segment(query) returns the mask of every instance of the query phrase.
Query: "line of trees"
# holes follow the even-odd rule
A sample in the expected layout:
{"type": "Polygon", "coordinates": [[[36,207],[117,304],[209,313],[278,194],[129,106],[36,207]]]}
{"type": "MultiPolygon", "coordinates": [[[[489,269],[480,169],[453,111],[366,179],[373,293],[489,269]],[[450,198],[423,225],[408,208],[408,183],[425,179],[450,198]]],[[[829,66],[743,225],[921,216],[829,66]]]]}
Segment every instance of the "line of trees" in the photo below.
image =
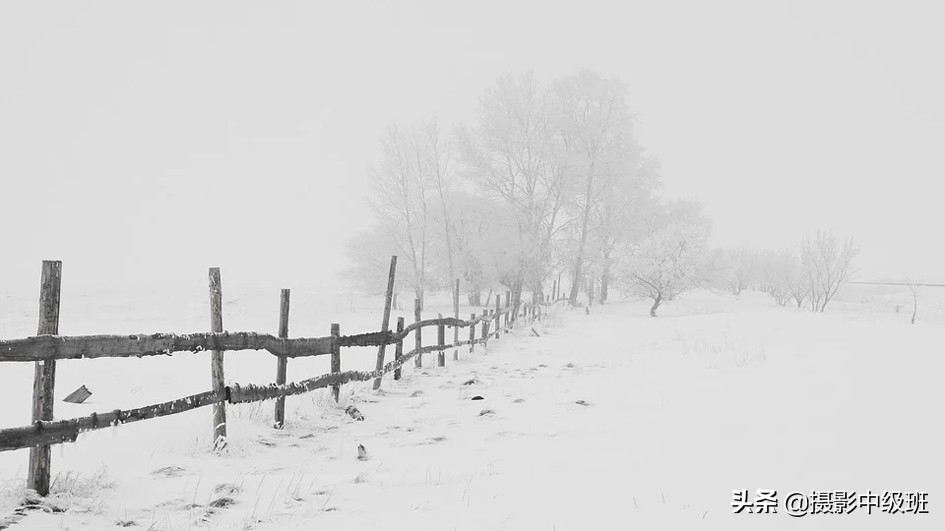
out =
{"type": "Polygon", "coordinates": [[[859,249],[852,237],[842,239],[831,230],[819,230],[801,241],[797,250],[777,251],[756,251],[745,249],[717,249],[711,253],[707,266],[709,283],[715,287],[731,290],[736,295],[745,289],[755,289],[768,293],[782,306],[793,304],[799,308],[806,307],[815,312],[824,312],[828,304],[855,273],[855,260],[859,253],[859,249]]]}
{"type": "Polygon", "coordinates": [[[348,252],[352,267],[347,275],[369,294],[382,292],[386,258],[396,253],[405,263],[396,291],[410,289],[421,302],[427,292],[448,288],[454,278],[461,278],[471,305],[482,305],[492,290],[510,290],[516,305],[528,291],[537,299],[550,290],[551,279],[563,274],[571,289],[562,292],[571,303],[577,305],[581,288],[606,302],[613,283],[629,280],[622,272],[628,249],[641,243],[652,231],[667,226],[680,205],[663,205],[652,196],[659,183],[658,165],[637,141],[634,131],[635,120],[627,101],[627,89],[623,83],[586,70],[542,84],[531,73],[502,77],[481,95],[475,121],[445,131],[435,119],[409,126],[392,126],[382,140],[380,157],[370,169],[371,197],[376,223],[350,243],[348,252]]]}
{"type": "Polygon", "coordinates": [[[822,312],[853,273],[852,263],[858,252],[852,240],[842,242],[830,232],[821,231],[803,241],[798,252],[758,252],[743,250],[709,250],[707,246],[711,224],[697,203],[659,201],[654,194],[660,183],[659,166],[638,141],[624,83],[584,70],[543,84],[532,73],[501,77],[481,95],[474,122],[446,129],[434,119],[410,125],[391,126],[381,140],[379,159],[369,168],[371,205],[377,222],[349,243],[350,277],[367,294],[384,293],[389,256],[396,253],[401,259],[395,294],[409,289],[422,305],[427,292],[451,289],[454,279],[461,278],[470,305],[487,306],[493,292],[510,290],[516,306],[527,292],[538,300],[551,290],[552,279],[561,279],[558,294],[577,306],[582,289],[588,304],[607,302],[614,286],[625,297],[651,300],[650,314],[655,317],[660,305],[695,287],[721,284],[736,294],[750,287],[768,292],[782,305],[792,302],[822,312]]]}

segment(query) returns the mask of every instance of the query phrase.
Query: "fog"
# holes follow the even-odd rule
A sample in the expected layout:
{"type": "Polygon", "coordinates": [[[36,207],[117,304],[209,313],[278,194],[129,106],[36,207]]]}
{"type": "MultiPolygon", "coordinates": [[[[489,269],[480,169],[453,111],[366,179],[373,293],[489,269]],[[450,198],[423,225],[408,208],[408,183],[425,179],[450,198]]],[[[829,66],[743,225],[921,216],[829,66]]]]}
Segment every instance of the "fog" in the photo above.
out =
{"type": "Polygon", "coordinates": [[[381,7],[369,2],[333,2],[165,2],[160,4],[4,2],[0,7],[0,175],[3,253],[0,262],[0,293],[35,288],[41,259],[63,259],[66,284],[126,286],[204,285],[207,266],[222,266],[225,277],[273,288],[306,285],[334,286],[336,273],[345,268],[344,243],[373,221],[367,202],[366,167],[378,158],[378,141],[389,124],[437,116],[446,128],[472,120],[480,94],[501,75],[530,71],[544,81],[585,68],[625,81],[640,143],[661,163],[662,197],[698,200],[713,223],[711,244],[792,247],[803,234],[824,226],[855,235],[861,247],[860,279],[915,277],[945,281],[945,256],[929,231],[945,224],[937,193],[945,164],[938,152],[945,139],[942,9],[938,3],[788,2],[585,2],[577,4],[538,2],[399,2],[381,7]]]}

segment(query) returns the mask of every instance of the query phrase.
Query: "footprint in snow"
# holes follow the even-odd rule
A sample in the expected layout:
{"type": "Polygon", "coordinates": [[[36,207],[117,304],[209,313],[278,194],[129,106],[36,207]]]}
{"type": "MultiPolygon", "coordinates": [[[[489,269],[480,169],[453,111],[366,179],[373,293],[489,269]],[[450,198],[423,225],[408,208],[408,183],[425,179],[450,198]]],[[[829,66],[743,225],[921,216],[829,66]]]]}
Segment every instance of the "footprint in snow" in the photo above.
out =
{"type": "Polygon", "coordinates": [[[151,472],[151,475],[155,476],[172,477],[178,477],[184,474],[187,471],[182,467],[178,466],[170,466],[159,468],[151,472]]]}
{"type": "Polygon", "coordinates": [[[214,487],[213,492],[214,494],[218,494],[226,496],[234,496],[240,492],[240,487],[234,484],[230,483],[222,483],[214,487]]]}

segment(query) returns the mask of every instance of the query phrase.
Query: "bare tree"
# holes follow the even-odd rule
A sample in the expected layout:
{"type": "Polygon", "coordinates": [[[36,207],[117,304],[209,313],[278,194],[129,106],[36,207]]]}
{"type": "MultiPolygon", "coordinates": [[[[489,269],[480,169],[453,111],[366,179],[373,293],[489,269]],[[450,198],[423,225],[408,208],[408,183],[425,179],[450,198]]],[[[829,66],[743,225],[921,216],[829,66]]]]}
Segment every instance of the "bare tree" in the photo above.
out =
{"type": "Polygon", "coordinates": [[[442,230],[445,255],[448,267],[448,275],[446,285],[451,285],[457,276],[454,255],[453,232],[451,209],[451,198],[456,188],[455,180],[450,172],[451,152],[449,143],[440,130],[436,119],[431,119],[412,132],[412,144],[419,180],[423,183],[428,183],[436,197],[431,201],[439,204],[438,220],[442,230]]]}
{"type": "Polygon", "coordinates": [[[404,257],[412,270],[415,296],[423,302],[427,271],[428,231],[429,222],[427,181],[421,169],[422,158],[418,156],[419,148],[413,140],[413,135],[391,126],[382,141],[381,159],[377,165],[368,170],[372,189],[371,204],[381,226],[386,229],[397,251],[398,256],[404,257]]]}
{"type": "Polygon", "coordinates": [[[494,228],[504,226],[501,219],[497,219],[491,213],[495,212],[494,203],[483,197],[472,194],[456,191],[451,194],[448,200],[450,207],[450,222],[451,236],[450,243],[454,248],[456,272],[463,280],[463,286],[467,295],[469,304],[475,306],[483,306],[482,295],[484,291],[495,287],[497,272],[495,257],[495,245],[499,240],[493,240],[494,233],[499,232],[494,228]]]}
{"type": "Polygon", "coordinates": [[[763,253],[759,253],[747,248],[727,248],[714,250],[710,255],[711,263],[711,269],[709,273],[714,287],[730,291],[737,296],[753,282],[757,283],[762,291],[771,292],[772,281],[768,278],[773,274],[773,259],[763,253]]]}
{"type": "Polygon", "coordinates": [[[813,237],[805,237],[801,245],[801,258],[807,278],[812,311],[823,312],[828,304],[834,297],[840,288],[851,278],[854,273],[853,263],[859,251],[852,237],[842,242],[832,231],[818,230],[813,237]]]}
{"type": "Polygon", "coordinates": [[[788,251],[783,254],[784,266],[785,288],[795,303],[797,308],[801,308],[809,296],[808,286],[805,277],[803,267],[800,260],[794,252],[788,251]]]}

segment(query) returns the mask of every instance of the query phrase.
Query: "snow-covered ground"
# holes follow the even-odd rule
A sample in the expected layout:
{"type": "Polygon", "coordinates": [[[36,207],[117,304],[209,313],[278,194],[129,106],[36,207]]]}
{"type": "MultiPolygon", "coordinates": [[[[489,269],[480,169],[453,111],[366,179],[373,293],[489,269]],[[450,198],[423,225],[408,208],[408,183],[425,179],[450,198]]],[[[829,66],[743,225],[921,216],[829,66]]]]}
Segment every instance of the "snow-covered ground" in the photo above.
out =
{"type": "MultiPolygon", "coordinates": [[[[848,294],[824,315],[777,307],[770,298],[753,292],[737,297],[698,291],[665,306],[657,319],[648,318],[645,303],[622,303],[563,313],[536,328],[541,338],[522,328],[439,369],[428,355],[423,370],[405,369],[402,382],[385,381],[381,394],[362,383],[343,387],[341,404],[336,406],[325,391],[288,399],[286,430],[271,430],[272,402],[229,408],[230,453],[219,458],[208,450],[210,408],[82,435],[77,443],[55,448],[52,467],[59,475],[56,500],[67,512],[30,513],[15,529],[413,529],[545,529],[943,529],[940,501],[945,493],[945,436],[940,426],[945,321],[930,315],[913,326],[889,305],[848,294]],[[928,514],[814,515],[799,519],[784,514],[783,498],[789,491],[839,490],[863,492],[928,491],[928,514]],[[733,490],[775,489],[781,498],[778,514],[732,514],[733,490]],[[355,404],[367,419],[356,423],[342,409],[355,404]],[[366,448],[368,459],[357,460],[359,443],[366,448]]],[[[95,394],[86,405],[55,404],[58,418],[119,407],[126,408],[208,389],[208,362],[205,356],[180,354],[170,358],[63,362],[56,386],[59,398],[84,382],[95,394]]],[[[94,300],[86,311],[63,309],[61,333],[206,330],[202,296],[182,303],[176,317],[122,318],[132,307],[99,312],[113,321],[95,322],[94,300]]],[[[330,319],[342,322],[342,333],[377,329],[381,314],[350,302],[305,315],[306,296],[294,293],[290,335],[325,335],[330,319]]],[[[4,364],[2,426],[19,426],[27,420],[31,366],[4,364]]],[[[279,293],[265,304],[234,289],[225,328],[275,330],[279,293]]],[[[234,353],[227,356],[227,378],[237,382],[271,382],[276,362],[266,353],[234,353]]],[[[26,451],[0,453],[0,515],[8,513],[22,492],[26,451]]],[[[4,338],[30,334],[13,322],[36,326],[27,308],[0,318],[4,338]]],[[[327,372],[327,358],[289,362],[289,380],[327,372]]],[[[372,367],[374,349],[345,350],[343,368],[372,367]]]]}

